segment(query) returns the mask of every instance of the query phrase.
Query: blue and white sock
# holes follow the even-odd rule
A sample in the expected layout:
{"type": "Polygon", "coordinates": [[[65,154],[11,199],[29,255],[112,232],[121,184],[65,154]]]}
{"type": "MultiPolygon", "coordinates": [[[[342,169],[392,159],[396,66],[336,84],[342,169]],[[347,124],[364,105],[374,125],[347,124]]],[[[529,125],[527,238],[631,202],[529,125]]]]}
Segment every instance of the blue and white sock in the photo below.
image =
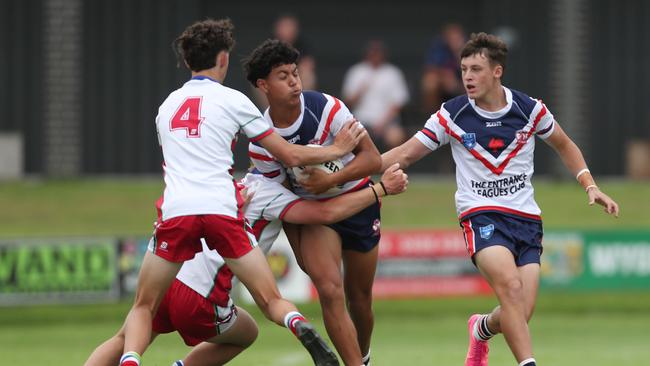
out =
{"type": "Polygon", "coordinates": [[[182,360],[178,360],[174,362],[171,366],[184,366],[184,364],[182,360]]]}
{"type": "Polygon", "coordinates": [[[487,323],[488,317],[490,315],[482,315],[480,319],[474,324],[473,334],[476,340],[487,341],[492,338],[495,334],[489,330],[487,323]]]}
{"type": "Polygon", "coordinates": [[[370,349],[367,354],[362,358],[362,362],[364,366],[369,366],[370,364],[370,349]]]}
{"type": "Polygon", "coordinates": [[[536,366],[536,362],[534,358],[528,358],[519,363],[519,366],[536,366]]]}

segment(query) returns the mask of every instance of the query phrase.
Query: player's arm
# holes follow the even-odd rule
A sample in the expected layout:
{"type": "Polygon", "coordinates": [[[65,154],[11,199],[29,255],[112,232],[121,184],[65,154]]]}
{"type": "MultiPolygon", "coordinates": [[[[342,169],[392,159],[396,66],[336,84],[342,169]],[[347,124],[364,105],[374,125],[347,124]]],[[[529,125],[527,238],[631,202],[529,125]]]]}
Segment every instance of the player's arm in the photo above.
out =
{"type": "Polygon", "coordinates": [[[556,121],[555,126],[553,131],[549,137],[545,139],[546,143],[554,149],[560,157],[567,169],[571,172],[586,191],[588,195],[590,205],[597,203],[604,207],[604,211],[617,217],[619,213],[619,208],[618,204],[598,188],[593,177],[589,171],[583,155],[577,145],[573,142],[556,121]]]}
{"type": "Polygon", "coordinates": [[[359,212],[377,201],[386,195],[393,195],[401,193],[405,191],[408,184],[408,176],[400,169],[398,164],[394,164],[385,171],[381,178],[381,182],[355,192],[347,193],[325,201],[318,201],[302,200],[287,210],[282,219],[286,222],[297,224],[328,224],[338,222],[359,212]]]}
{"type": "Polygon", "coordinates": [[[329,174],[323,172],[317,169],[307,167],[305,172],[309,174],[308,180],[300,181],[301,185],[308,191],[314,194],[319,194],[326,191],[330,188],[354,180],[364,178],[379,171],[381,164],[381,157],[376,147],[369,136],[365,136],[359,143],[354,151],[355,158],[342,169],[336,172],[329,174]]]}
{"type": "Polygon", "coordinates": [[[278,134],[274,132],[260,139],[258,143],[268,151],[276,158],[289,167],[315,164],[329,161],[337,159],[354,150],[357,145],[367,137],[367,133],[364,127],[355,120],[349,120],[337,135],[333,144],[322,148],[316,148],[293,144],[289,143],[278,134]]]}
{"type": "Polygon", "coordinates": [[[400,167],[405,169],[428,154],[432,152],[430,149],[414,136],[410,139],[401,145],[392,149],[381,155],[382,160],[381,171],[383,171],[395,163],[399,163],[400,167]]]}

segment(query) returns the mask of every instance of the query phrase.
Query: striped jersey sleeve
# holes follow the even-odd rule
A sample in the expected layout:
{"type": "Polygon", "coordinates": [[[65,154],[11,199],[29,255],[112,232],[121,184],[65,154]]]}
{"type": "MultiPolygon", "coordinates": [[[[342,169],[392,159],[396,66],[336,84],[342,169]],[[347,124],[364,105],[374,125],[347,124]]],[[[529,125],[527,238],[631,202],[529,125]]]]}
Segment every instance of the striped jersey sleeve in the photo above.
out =
{"type": "Polygon", "coordinates": [[[541,100],[536,100],[536,104],[529,118],[533,123],[535,127],[535,134],[542,139],[546,139],[553,133],[555,126],[554,116],[552,114],[543,103],[541,100]]]}
{"type": "MultiPolygon", "coordinates": [[[[430,150],[434,151],[443,145],[449,143],[449,139],[444,128],[440,123],[437,111],[427,121],[422,129],[415,134],[415,137],[430,150]]],[[[439,113],[448,114],[442,107],[439,113]]]]}
{"type": "Polygon", "coordinates": [[[250,142],[249,145],[249,157],[254,166],[266,177],[276,182],[283,182],[286,178],[286,172],[282,164],[278,161],[265,149],[254,142],[250,142]]]}

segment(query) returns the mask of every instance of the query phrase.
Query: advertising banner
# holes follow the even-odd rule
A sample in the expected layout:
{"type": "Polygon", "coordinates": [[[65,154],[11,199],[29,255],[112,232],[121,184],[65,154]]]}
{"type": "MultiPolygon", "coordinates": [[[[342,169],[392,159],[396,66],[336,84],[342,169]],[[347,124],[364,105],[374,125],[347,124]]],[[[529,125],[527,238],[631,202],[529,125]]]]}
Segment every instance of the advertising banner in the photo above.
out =
{"type": "Polygon", "coordinates": [[[373,291],[373,295],[378,298],[420,297],[487,294],[491,292],[489,285],[481,276],[469,258],[462,233],[460,230],[422,230],[400,231],[384,231],[379,245],[379,259],[373,291]]]}
{"type": "Polygon", "coordinates": [[[609,232],[587,231],[589,232],[554,232],[544,235],[544,253],[542,257],[542,272],[541,283],[544,288],[563,288],[581,290],[605,289],[609,290],[624,289],[650,289],[650,232],[643,231],[609,232]]]}
{"type": "Polygon", "coordinates": [[[74,303],[115,299],[119,298],[118,272],[116,263],[117,253],[115,239],[57,239],[40,241],[28,240],[0,241],[0,305],[11,305],[45,303],[74,303]]]}

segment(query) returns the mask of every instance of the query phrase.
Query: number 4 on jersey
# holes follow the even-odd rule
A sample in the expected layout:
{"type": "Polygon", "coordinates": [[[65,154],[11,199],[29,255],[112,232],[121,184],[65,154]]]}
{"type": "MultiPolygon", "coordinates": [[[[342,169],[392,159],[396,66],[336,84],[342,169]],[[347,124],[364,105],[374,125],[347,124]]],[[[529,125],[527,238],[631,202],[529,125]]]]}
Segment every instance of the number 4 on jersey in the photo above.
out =
{"type": "Polygon", "coordinates": [[[200,126],[204,118],[200,116],[202,97],[187,97],[172,118],[170,124],[170,128],[172,131],[180,129],[186,129],[186,137],[191,138],[195,138],[200,137],[200,126]]]}

